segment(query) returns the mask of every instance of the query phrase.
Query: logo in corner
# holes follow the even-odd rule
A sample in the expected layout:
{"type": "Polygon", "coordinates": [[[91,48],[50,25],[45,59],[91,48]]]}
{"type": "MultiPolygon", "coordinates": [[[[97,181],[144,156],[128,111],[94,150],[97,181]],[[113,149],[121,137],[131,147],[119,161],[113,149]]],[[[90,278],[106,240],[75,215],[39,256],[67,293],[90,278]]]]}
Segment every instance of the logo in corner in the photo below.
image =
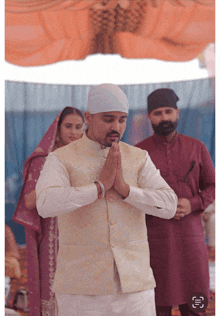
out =
{"type": "Polygon", "coordinates": [[[208,305],[208,299],[206,295],[204,293],[200,292],[196,292],[192,294],[188,302],[188,305],[190,309],[194,312],[198,313],[201,312],[205,312],[206,309],[208,305]]]}

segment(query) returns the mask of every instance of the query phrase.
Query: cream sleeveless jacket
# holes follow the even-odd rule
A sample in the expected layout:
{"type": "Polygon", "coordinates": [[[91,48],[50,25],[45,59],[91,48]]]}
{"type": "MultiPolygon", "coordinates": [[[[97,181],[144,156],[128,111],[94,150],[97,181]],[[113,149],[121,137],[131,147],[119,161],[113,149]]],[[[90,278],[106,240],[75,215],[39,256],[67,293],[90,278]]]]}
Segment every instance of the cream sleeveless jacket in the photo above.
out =
{"type": "MultiPolygon", "coordinates": [[[[145,220],[145,215],[142,211],[123,201],[115,190],[112,189],[106,192],[105,198],[96,201],[73,212],[58,216],[59,234],[60,242],[56,275],[53,290],[60,293],[91,295],[104,295],[113,294],[114,288],[113,280],[114,272],[114,260],[117,267],[120,279],[122,291],[126,293],[155,288],[155,281],[149,263],[149,253],[145,220]]],[[[78,187],[92,183],[98,178],[109,149],[97,150],[98,143],[93,144],[84,136],[80,141],[76,142],[57,150],[56,153],[68,172],[71,186],[78,187]]],[[[145,157],[144,151],[120,142],[120,149],[122,157],[122,163],[124,178],[128,184],[137,187],[138,174],[144,163],[145,157]]]]}

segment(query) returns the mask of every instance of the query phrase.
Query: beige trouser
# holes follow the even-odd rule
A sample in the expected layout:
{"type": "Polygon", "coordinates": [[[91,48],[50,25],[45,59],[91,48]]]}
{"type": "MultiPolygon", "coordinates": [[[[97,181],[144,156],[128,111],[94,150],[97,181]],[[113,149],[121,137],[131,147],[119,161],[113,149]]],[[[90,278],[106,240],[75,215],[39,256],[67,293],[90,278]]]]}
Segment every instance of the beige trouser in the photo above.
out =
{"type": "Polygon", "coordinates": [[[125,294],[120,294],[97,296],[74,295],[64,294],[56,294],[57,303],[58,307],[58,316],[116,316],[156,316],[155,308],[154,289],[140,292],[125,294]]]}
{"type": "Polygon", "coordinates": [[[155,303],[155,298],[154,289],[147,290],[139,292],[127,293],[122,293],[120,284],[119,277],[116,266],[115,267],[114,279],[115,287],[115,294],[111,295],[102,295],[98,296],[86,295],[78,295],[64,294],[56,293],[57,307],[57,316],[116,316],[156,316],[155,303]]]}

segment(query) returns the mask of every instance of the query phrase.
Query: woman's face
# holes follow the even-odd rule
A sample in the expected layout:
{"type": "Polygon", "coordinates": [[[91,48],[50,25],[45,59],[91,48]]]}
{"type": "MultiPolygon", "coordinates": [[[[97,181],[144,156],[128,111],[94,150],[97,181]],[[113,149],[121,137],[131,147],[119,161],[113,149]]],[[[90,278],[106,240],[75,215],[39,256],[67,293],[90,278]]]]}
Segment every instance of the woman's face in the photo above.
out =
{"type": "Polygon", "coordinates": [[[59,134],[60,140],[62,146],[66,145],[82,137],[83,131],[82,133],[83,122],[82,118],[79,115],[75,114],[69,114],[67,115],[66,115],[62,122],[60,126],[59,134]]]}

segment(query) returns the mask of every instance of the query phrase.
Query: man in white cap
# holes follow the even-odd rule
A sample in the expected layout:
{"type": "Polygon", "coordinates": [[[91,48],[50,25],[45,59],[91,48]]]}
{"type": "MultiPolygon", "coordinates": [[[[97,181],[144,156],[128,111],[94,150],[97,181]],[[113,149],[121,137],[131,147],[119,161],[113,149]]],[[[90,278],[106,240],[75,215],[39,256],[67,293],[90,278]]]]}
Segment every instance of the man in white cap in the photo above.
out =
{"type": "Polygon", "coordinates": [[[154,287],[155,283],[152,271],[149,264],[149,253],[145,220],[145,213],[167,219],[172,218],[175,214],[177,198],[173,191],[162,178],[152,162],[147,152],[126,144],[120,141],[126,127],[126,121],[128,113],[128,100],[123,91],[113,84],[104,84],[95,87],[89,92],[88,107],[85,116],[88,127],[86,132],[81,139],[59,149],[50,154],[47,158],[36,187],[38,213],[43,217],[58,216],[59,238],[59,249],[56,272],[53,287],[57,300],[59,316],[113,315],[134,316],[155,316],[154,287]]]}

